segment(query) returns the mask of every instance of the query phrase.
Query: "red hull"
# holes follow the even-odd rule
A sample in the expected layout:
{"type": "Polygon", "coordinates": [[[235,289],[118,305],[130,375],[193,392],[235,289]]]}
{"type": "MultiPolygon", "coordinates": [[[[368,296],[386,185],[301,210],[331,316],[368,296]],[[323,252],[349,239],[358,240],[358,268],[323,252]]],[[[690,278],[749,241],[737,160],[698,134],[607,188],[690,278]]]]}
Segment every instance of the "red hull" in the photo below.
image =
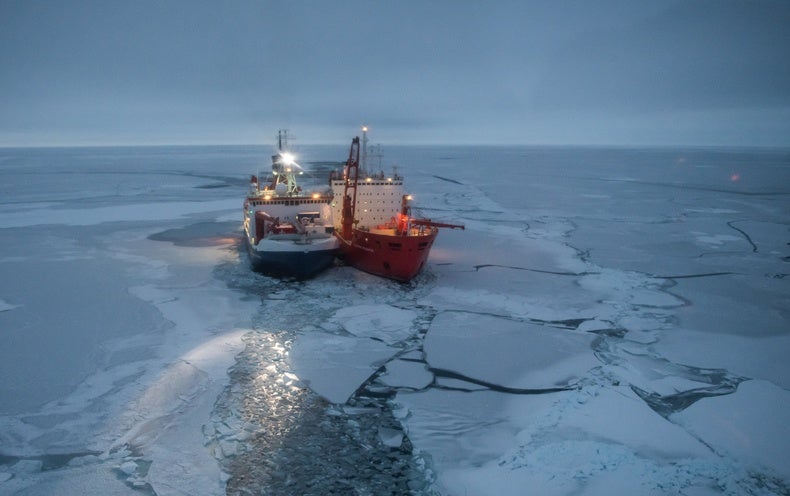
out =
{"type": "Polygon", "coordinates": [[[343,257],[349,265],[369,273],[402,282],[407,282],[414,278],[422,269],[426,262],[433,243],[438,233],[438,228],[423,229],[422,234],[402,235],[370,232],[354,229],[351,240],[344,239],[338,232],[337,235],[341,242],[340,250],[343,257]]]}

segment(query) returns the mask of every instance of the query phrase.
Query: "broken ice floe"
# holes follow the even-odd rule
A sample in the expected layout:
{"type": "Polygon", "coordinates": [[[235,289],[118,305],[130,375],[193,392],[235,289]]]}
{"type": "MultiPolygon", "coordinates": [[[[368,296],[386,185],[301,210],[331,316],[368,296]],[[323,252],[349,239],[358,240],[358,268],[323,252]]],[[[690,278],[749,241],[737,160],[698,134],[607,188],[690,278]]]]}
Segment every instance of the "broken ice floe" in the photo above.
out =
{"type": "Polygon", "coordinates": [[[395,351],[380,341],[341,336],[317,332],[300,336],[295,342],[289,354],[296,375],[315,392],[333,403],[344,403],[379,367],[382,361],[393,355],[395,351]]]}
{"type": "Polygon", "coordinates": [[[790,437],[790,425],[787,421],[786,412],[790,411],[790,392],[765,381],[746,381],[741,383],[736,394],[707,398],[699,401],[685,410],[670,417],[674,421],[681,425],[712,449],[715,453],[737,459],[746,466],[759,470],[766,467],[785,480],[790,480],[790,447],[786,442],[790,437]]]}
{"type": "Polygon", "coordinates": [[[457,372],[467,377],[508,388],[526,388],[535,389],[561,387],[573,383],[590,369],[601,364],[592,353],[591,344],[595,336],[591,334],[570,332],[555,328],[490,316],[455,312],[443,312],[435,318],[425,339],[424,348],[427,362],[430,368],[457,372]]]}

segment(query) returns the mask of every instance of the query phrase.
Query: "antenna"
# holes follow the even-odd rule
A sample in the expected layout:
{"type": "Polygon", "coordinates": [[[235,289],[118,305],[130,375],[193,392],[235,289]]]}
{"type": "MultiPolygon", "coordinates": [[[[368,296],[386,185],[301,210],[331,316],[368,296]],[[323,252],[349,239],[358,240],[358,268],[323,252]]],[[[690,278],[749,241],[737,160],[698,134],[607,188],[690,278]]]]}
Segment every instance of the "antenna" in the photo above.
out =
{"type": "Polygon", "coordinates": [[[371,145],[371,156],[375,158],[377,162],[378,171],[383,171],[382,166],[382,162],[383,154],[381,145],[371,145]]]}
{"type": "Polygon", "coordinates": [[[288,129],[279,129],[277,138],[278,140],[278,151],[282,152],[288,149],[288,129]]]}

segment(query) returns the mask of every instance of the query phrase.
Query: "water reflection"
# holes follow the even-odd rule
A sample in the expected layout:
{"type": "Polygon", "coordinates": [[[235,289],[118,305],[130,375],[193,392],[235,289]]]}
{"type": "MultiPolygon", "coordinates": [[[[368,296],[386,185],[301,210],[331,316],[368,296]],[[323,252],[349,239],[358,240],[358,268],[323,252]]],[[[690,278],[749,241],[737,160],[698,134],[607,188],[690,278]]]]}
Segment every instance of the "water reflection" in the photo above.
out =
{"type": "Polygon", "coordinates": [[[218,402],[215,410],[213,431],[206,438],[214,440],[216,454],[228,475],[227,495],[260,494],[270,495],[385,494],[432,494],[420,463],[412,455],[412,446],[389,408],[387,395],[369,394],[362,388],[345,406],[332,405],[303,385],[292,372],[287,357],[297,330],[315,328],[326,316],[314,308],[315,300],[339,289],[333,286],[314,283],[284,283],[254,274],[244,274],[239,268],[227,266],[227,280],[264,298],[255,331],[245,336],[246,347],[231,371],[231,384],[218,402]],[[300,308],[299,304],[283,305],[283,299],[298,293],[310,308],[300,308]],[[388,433],[385,445],[381,432],[388,433]]]}
{"type": "Polygon", "coordinates": [[[385,446],[379,437],[379,430],[400,431],[400,426],[387,407],[385,399],[357,396],[344,407],[334,406],[301,385],[296,377],[288,371],[285,358],[291,340],[287,331],[275,332],[260,332],[247,336],[247,349],[239,358],[231,374],[232,385],[221,402],[225,407],[217,432],[220,438],[218,445],[230,477],[227,483],[227,494],[300,494],[304,495],[349,494],[406,494],[426,489],[417,482],[423,478],[412,460],[410,443],[405,436],[398,447],[385,446]],[[222,437],[223,425],[227,435],[222,437]]]}

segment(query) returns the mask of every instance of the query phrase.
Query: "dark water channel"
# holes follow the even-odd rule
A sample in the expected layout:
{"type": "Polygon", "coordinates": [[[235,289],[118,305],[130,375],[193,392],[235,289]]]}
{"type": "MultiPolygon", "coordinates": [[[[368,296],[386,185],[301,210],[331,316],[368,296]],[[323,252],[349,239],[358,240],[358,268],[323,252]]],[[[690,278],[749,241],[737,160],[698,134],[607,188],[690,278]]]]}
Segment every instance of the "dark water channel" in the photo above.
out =
{"type": "Polygon", "coordinates": [[[315,310],[312,298],[329,298],[328,292],[349,290],[319,283],[278,281],[249,272],[244,254],[240,254],[240,265],[228,264],[217,268],[217,274],[232,287],[262,300],[261,308],[253,323],[254,331],[245,336],[246,345],[230,372],[231,383],[217,403],[214,414],[215,430],[213,434],[223,469],[228,474],[227,495],[329,495],[333,494],[374,495],[433,494],[431,474],[422,458],[414,455],[411,443],[393,414],[389,400],[396,392],[369,381],[362,385],[345,405],[333,405],[301,383],[291,371],[287,354],[299,330],[317,327],[330,313],[315,310]],[[298,303],[289,304],[277,299],[276,293],[299,294],[298,303]]]}

